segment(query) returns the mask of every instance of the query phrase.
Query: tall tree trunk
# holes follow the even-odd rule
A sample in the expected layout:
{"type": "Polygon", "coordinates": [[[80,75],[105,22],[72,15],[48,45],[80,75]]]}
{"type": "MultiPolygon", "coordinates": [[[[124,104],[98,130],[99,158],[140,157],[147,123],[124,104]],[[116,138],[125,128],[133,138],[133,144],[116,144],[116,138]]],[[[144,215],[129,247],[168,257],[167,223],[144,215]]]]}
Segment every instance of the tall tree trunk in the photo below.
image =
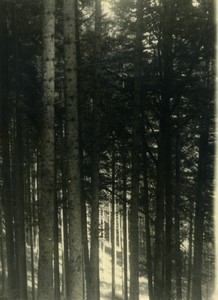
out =
{"type": "Polygon", "coordinates": [[[193,252],[193,204],[192,201],[190,205],[189,218],[189,235],[188,242],[189,240],[188,257],[188,266],[187,283],[187,298],[185,299],[190,300],[191,298],[191,288],[192,270],[193,252]]]}
{"type": "Polygon", "coordinates": [[[13,208],[11,189],[10,157],[9,136],[9,122],[10,116],[8,98],[8,69],[7,38],[7,28],[6,19],[7,13],[5,3],[1,3],[0,15],[0,37],[1,41],[0,50],[0,72],[1,76],[0,85],[0,111],[1,115],[0,119],[1,123],[1,132],[0,139],[3,163],[2,168],[3,192],[3,207],[5,219],[6,241],[7,264],[8,278],[8,294],[9,298],[14,299],[16,298],[16,284],[15,261],[14,242],[13,217],[13,213],[12,206],[13,208]]]}
{"type": "Polygon", "coordinates": [[[69,243],[68,212],[68,201],[67,192],[66,165],[67,164],[66,159],[66,140],[65,131],[66,133],[65,125],[65,121],[62,125],[61,138],[62,149],[61,150],[61,182],[63,197],[63,216],[62,214],[63,220],[62,219],[63,225],[63,238],[62,236],[63,243],[62,248],[63,246],[63,268],[64,272],[63,277],[62,289],[64,296],[69,297],[69,282],[68,272],[69,250],[69,243]]]}
{"type": "Polygon", "coordinates": [[[202,300],[202,261],[203,243],[204,221],[205,196],[207,172],[208,149],[209,127],[207,114],[206,116],[202,116],[200,127],[199,155],[198,163],[198,167],[196,191],[195,215],[194,222],[194,249],[193,266],[192,289],[192,300],[202,300]]]}
{"type": "Polygon", "coordinates": [[[41,189],[41,194],[39,200],[39,258],[38,281],[38,300],[49,300],[54,299],[53,280],[53,247],[54,199],[54,98],[55,94],[54,83],[55,78],[54,67],[55,45],[54,47],[55,24],[55,0],[44,0],[43,3],[43,101],[41,139],[40,157],[41,163],[41,181],[40,185],[41,189]]]}
{"type": "MultiPolygon", "coordinates": [[[[143,174],[144,188],[145,214],[145,224],[146,240],[146,244],[147,264],[147,269],[148,285],[149,299],[152,300],[153,298],[153,280],[152,261],[152,256],[151,241],[150,222],[150,213],[149,204],[148,185],[148,162],[147,155],[145,151],[145,143],[143,143],[143,151],[144,149],[143,156],[143,174]]],[[[145,137],[143,136],[142,138],[144,142],[145,137]]]]}
{"type": "Polygon", "coordinates": [[[123,149],[122,152],[122,168],[123,192],[123,256],[124,276],[123,280],[124,284],[123,291],[123,295],[125,300],[128,300],[128,255],[127,251],[128,251],[127,245],[128,241],[127,230],[127,185],[126,158],[125,149],[123,149]]]}
{"type": "Polygon", "coordinates": [[[181,278],[182,274],[181,257],[180,240],[180,211],[181,207],[180,202],[180,154],[180,141],[179,130],[177,127],[176,140],[176,149],[175,176],[175,211],[174,209],[175,223],[174,227],[175,229],[175,273],[176,279],[176,299],[178,300],[182,300],[182,282],[181,278]]]}
{"type": "Polygon", "coordinates": [[[170,300],[172,296],[171,297],[171,293],[172,285],[171,287],[172,275],[172,225],[173,227],[172,219],[173,215],[172,214],[172,149],[170,132],[168,131],[167,147],[166,160],[166,167],[165,188],[165,220],[166,218],[165,225],[165,254],[164,252],[165,260],[165,300],[170,300]]]}
{"type": "Polygon", "coordinates": [[[75,19],[76,1],[64,0],[63,4],[64,20],[64,47],[65,69],[65,82],[66,104],[66,130],[67,152],[67,172],[68,184],[69,224],[69,271],[68,275],[69,279],[69,299],[74,299],[83,300],[83,294],[84,290],[83,283],[83,267],[82,230],[81,206],[80,175],[80,162],[79,139],[79,129],[77,87],[77,66],[76,43],[76,23],[75,19]]]}
{"type": "Polygon", "coordinates": [[[19,94],[20,83],[19,74],[20,74],[19,67],[19,57],[18,53],[19,43],[18,45],[17,18],[16,5],[14,5],[13,10],[13,29],[15,44],[14,54],[15,64],[15,87],[16,109],[16,129],[15,152],[15,163],[16,201],[16,215],[17,245],[19,278],[19,291],[20,299],[25,300],[27,299],[27,282],[26,259],[26,252],[25,229],[25,208],[24,177],[24,153],[23,138],[24,116],[22,110],[22,101],[19,94]]]}
{"type": "Polygon", "coordinates": [[[139,251],[138,228],[138,212],[139,190],[139,175],[140,165],[139,161],[140,133],[140,117],[141,92],[142,84],[142,53],[143,49],[142,44],[143,18],[144,7],[142,0],[137,0],[136,5],[136,30],[135,49],[134,76],[135,74],[134,91],[133,116],[133,125],[132,123],[133,131],[132,158],[131,191],[130,214],[130,281],[130,300],[139,300],[139,272],[138,268],[139,262],[139,251]]]}
{"type": "Polygon", "coordinates": [[[54,175],[55,178],[54,183],[54,300],[60,300],[60,280],[59,261],[59,209],[58,204],[57,185],[57,145],[58,141],[56,137],[55,140],[55,156],[54,175]]]}
{"type": "Polygon", "coordinates": [[[167,225],[166,226],[166,238],[171,244],[171,224],[172,220],[171,207],[171,184],[167,177],[168,168],[167,161],[171,164],[169,154],[168,156],[169,140],[169,134],[170,130],[169,126],[170,116],[170,109],[169,105],[170,95],[171,69],[171,59],[172,35],[171,31],[172,25],[172,10],[171,0],[161,0],[161,11],[160,15],[161,21],[161,35],[162,33],[161,50],[162,55],[159,59],[160,71],[161,93],[160,115],[159,124],[158,158],[157,165],[157,179],[156,202],[155,240],[155,255],[154,278],[154,300],[160,300],[164,299],[171,300],[171,253],[167,253],[167,247],[166,242],[164,247],[164,223],[165,201],[166,203],[168,212],[166,212],[167,225]],[[169,274],[167,269],[166,262],[169,266],[169,274]]]}
{"type": "Polygon", "coordinates": [[[115,292],[116,287],[115,286],[116,258],[116,237],[115,233],[116,227],[116,220],[115,201],[115,149],[113,149],[112,152],[112,192],[111,211],[111,256],[112,260],[111,258],[112,280],[112,300],[115,300],[116,290],[115,292]]]}
{"type": "Polygon", "coordinates": [[[100,85],[101,69],[100,65],[101,55],[101,0],[95,0],[95,44],[94,48],[95,58],[94,64],[95,70],[95,92],[93,104],[93,138],[92,153],[91,157],[92,161],[92,173],[91,177],[92,187],[91,215],[91,238],[90,257],[91,279],[91,285],[92,295],[90,300],[94,299],[99,300],[100,295],[99,286],[99,158],[100,128],[100,97],[101,89],[100,85]]]}
{"type": "Polygon", "coordinates": [[[2,199],[2,195],[0,195],[0,252],[1,270],[1,288],[0,295],[5,296],[6,290],[6,273],[5,258],[4,244],[5,245],[4,239],[5,239],[3,227],[3,220],[2,199]]]}

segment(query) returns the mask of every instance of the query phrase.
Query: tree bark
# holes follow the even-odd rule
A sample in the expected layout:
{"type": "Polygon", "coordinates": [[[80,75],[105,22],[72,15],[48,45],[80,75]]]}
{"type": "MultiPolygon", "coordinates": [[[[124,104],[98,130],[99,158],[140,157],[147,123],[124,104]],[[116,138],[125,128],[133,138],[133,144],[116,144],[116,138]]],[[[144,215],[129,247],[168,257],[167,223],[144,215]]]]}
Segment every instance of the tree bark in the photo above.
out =
{"type": "Polygon", "coordinates": [[[90,300],[94,299],[99,300],[100,295],[99,286],[99,165],[100,155],[99,151],[100,137],[100,103],[101,85],[100,87],[101,69],[100,65],[101,57],[101,0],[95,0],[95,37],[94,53],[95,83],[95,92],[93,104],[93,124],[92,122],[93,130],[92,152],[91,156],[92,162],[91,181],[92,185],[91,216],[91,236],[90,257],[91,279],[91,285],[92,295],[90,300]]]}
{"type": "Polygon", "coordinates": [[[66,106],[66,130],[67,152],[66,150],[67,158],[67,173],[68,183],[67,181],[69,212],[68,210],[69,220],[69,270],[68,274],[69,280],[69,299],[74,299],[83,300],[84,296],[83,294],[84,290],[83,283],[83,266],[82,227],[81,209],[80,170],[79,132],[78,108],[77,87],[77,65],[76,42],[76,22],[75,17],[76,5],[76,1],[64,0],[63,4],[64,20],[64,48],[65,70],[65,84],[66,106]]]}
{"type": "Polygon", "coordinates": [[[39,258],[38,281],[38,300],[49,300],[54,299],[53,278],[53,240],[54,208],[54,99],[55,93],[54,84],[55,78],[54,67],[55,45],[54,47],[55,24],[55,0],[44,0],[43,3],[43,82],[42,125],[40,154],[41,170],[41,194],[39,200],[39,258]]]}

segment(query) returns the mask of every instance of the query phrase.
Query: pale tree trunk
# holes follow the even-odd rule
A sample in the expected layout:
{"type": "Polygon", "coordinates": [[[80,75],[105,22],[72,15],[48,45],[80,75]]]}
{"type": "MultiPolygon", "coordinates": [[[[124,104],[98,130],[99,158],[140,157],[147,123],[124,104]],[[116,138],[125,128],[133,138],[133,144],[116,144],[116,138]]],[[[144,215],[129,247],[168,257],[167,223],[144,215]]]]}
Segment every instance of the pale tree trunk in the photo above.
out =
{"type": "Polygon", "coordinates": [[[131,197],[130,208],[130,239],[129,243],[130,255],[130,300],[139,300],[139,271],[138,267],[139,263],[139,249],[138,226],[138,212],[139,190],[139,174],[140,164],[139,159],[140,137],[140,109],[141,99],[142,77],[142,53],[143,49],[142,44],[143,16],[144,7],[143,5],[143,1],[137,0],[136,5],[136,29],[135,50],[135,54],[134,71],[135,75],[134,90],[133,115],[133,125],[132,123],[133,130],[132,159],[131,197]]]}
{"type": "Polygon", "coordinates": [[[55,94],[54,83],[55,76],[54,71],[54,61],[55,49],[54,45],[55,25],[55,0],[44,0],[43,3],[43,93],[42,124],[40,156],[41,164],[41,183],[40,181],[41,192],[39,200],[39,258],[38,281],[38,300],[49,300],[54,299],[53,280],[53,247],[54,199],[54,98],[55,94]]]}
{"type": "Polygon", "coordinates": [[[65,69],[65,82],[66,104],[66,130],[67,152],[67,168],[68,190],[68,199],[69,209],[68,213],[69,219],[69,270],[68,274],[69,280],[69,299],[83,300],[83,294],[84,290],[83,285],[83,264],[82,229],[81,206],[80,175],[80,162],[79,139],[79,131],[77,87],[77,67],[76,44],[75,14],[76,8],[76,1],[65,0],[63,1],[64,23],[64,47],[65,69]]]}
{"type": "Polygon", "coordinates": [[[95,0],[95,49],[94,47],[95,59],[94,63],[95,65],[95,94],[93,104],[93,138],[92,153],[91,157],[92,161],[92,173],[91,177],[92,187],[91,215],[91,236],[90,259],[91,281],[91,285],[90,285],[92,293],[90,300],[94,299],[97,300],[99,299],[99,154],[100,116],[100,94],[101,90],[100,85],[101,70],[100,66],[101,52],[101,0],[95,0]]]}
{"type": "Polygon", "coordinates": [[[112,280],[112,300],[115,300],[116,291],[115,290],[115,281],[116,261],[116,237],[115,233],[116,229],[116,220],[115,201],[115,149],[113,149],[112,152],[112,195],[111,208],[112,206],[111,217],[111,258],[112,280]]]}

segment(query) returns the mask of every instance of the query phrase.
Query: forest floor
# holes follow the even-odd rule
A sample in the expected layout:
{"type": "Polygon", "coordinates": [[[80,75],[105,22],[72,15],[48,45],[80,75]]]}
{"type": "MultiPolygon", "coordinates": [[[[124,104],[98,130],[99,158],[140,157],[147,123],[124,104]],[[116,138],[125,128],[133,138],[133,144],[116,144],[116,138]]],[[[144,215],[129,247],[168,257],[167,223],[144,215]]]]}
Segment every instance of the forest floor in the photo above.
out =
{"type": "MultiPolygon", "coordinates": [[[[103,300],[111,300],[112,275],[111,268],[111,256],[109,252],[104,250],[105,251],[100,251],[100,299],[103,300]]],[[[119,262],[119,256],[117,256],[117,263],[115,269],[115,288],[116,300],[123,300],[123,273],[122,266],[119,262]]],[[[147,288],[147,280],[145,277],[141,276],[139,279],[139,290],[140,294],[139,296],[139,300],[149,300],[147,288]]],[[[128,277],[129,279],[129,275],[128,273],[128,277]]]]}
{"type": "MultiPolygon", "coordinates": [[[[112,275],[111,274],[111,260],[110,249],[108,252],[104,247],[104,251],[100,250],[100,300],[111,300],[112,275]]],[[[123,300],[123,273],[122,266],[119,259],[119,254],[117,257],[117,261],[115,269],[115,288],[116,300],[123,300]]],[[[30,248],[31,247],[27,246],[27,265],[28,273],[27,271],[28,285],[28,299],[31,300],[33,299],[32,288],[32,283],[31,268],[30,261],[31,263],[30,254],[30,248]]],[[[145,277],[140,277],[139,279],[140,295],[139,300],[149,300],[147,289],[147,281],[145,277]]],[[[34,258],[35,272],[34,276],[35,280],[35,297],[37,292],[37,274],[36,270],[37,268],[38,252],[36,248],[34,250],[34,258]]],[[[60,273],[62,273],[62,260],[60,257],[60,273]]],[[[60,299],[64,300],[64,296],[60,299]]],[[[61,248],[60,251],[61,254],[61,248]]],[[[128,276],[129,278],[129,273],[128,276]]]]}

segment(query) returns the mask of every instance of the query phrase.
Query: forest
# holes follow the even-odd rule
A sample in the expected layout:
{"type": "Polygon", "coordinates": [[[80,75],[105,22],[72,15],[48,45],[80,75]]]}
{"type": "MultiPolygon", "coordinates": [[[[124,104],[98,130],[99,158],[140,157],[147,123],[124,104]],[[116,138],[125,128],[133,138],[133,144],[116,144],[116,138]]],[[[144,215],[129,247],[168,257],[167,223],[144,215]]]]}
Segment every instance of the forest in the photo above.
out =
{"type": "Polygon", "coordinates": [[[215,133],[215,1],[210,0],[0,0],[0,299],[11,300],[210,300],[214,289],[215,273],[215,255],[213,205],[214,181],[215,133]]]}

